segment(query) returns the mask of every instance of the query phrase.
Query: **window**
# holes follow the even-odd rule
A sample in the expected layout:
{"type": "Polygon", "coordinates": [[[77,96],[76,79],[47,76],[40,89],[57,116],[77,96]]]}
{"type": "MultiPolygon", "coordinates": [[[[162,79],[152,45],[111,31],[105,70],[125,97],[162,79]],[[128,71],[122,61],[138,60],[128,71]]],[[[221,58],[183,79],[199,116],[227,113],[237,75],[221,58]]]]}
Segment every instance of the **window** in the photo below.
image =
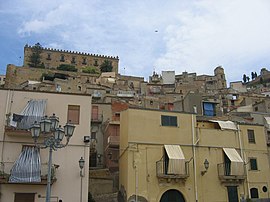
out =
{"type": "Polygon", "coordinates": [[[161,125],[164,126],[173,126],[177,127],[177,117],[175,116],[169,116],[161,115],[161,125]]]}
{"type": "Polygon", "coordinates": [[[259,198],[259,196],[258,189],[256,188],[251,188],[250,190],[251,198],[259,198]]]}
{"type": "Polygon", "coordinates": [[[252,130],[248,129],[247,131],[248,135],[248,139],[249,143],[255,143],[255,137],[254,130],[252,130]]]}
{"type": "Polygon", "coordinates": [[[21,201],[34,202],[35,200],[35,193],[15,193],[15,197],[14,202],[23,202],[21,201]]]}
{"type": "Polygon", "coordinates": [[[87,64],[86,59],[87,58],[83,58],[83,60],[82,64],[85,65],[87,64]]]}
{"type": "Polygon", "coordinates": [[[96,59],[94,62],[94,66],[98,66],[98,61],[96,59]]]}
{"type": "Polygon", "coordinates": [[[51,60],[51,54],[49,53],[48,52],[46,60],[51,60]]]}
{"type": "Polygon", "coordinates": [[[67,121],[69,122],[69,121],[74,124],[79,124],[80,112],[80,106],[76,105],[68,105],[68,117],[67,121]]]}
{"type": "Polygon", "coordinates": [[[72,59],[71,63],[74,64],[76,63],[75,57],[72,57],[72,59]]]}
{"type": "Polygon", "coordinates": [[[257,163],[257,159],[255,158],[251,158],[249,159],[250,163],[250,170],[258,170],[257,163]]]}
{"type": "Polygon", "coordinates": [[[65,61],[64,56],[65,55],[61,55],[60,60],[62,62],[64,62],[65,61]]]}
{"type": "Polygon", "coordinates": [[[91,139],[96,139],[96,132],[91,132],[91,139]]]}
{"type": "Polygon", "coordinates": [[[215,103],[205,102],[203,102],[203,115],[208,116],[215,116],[216,114],[215,103]]]}

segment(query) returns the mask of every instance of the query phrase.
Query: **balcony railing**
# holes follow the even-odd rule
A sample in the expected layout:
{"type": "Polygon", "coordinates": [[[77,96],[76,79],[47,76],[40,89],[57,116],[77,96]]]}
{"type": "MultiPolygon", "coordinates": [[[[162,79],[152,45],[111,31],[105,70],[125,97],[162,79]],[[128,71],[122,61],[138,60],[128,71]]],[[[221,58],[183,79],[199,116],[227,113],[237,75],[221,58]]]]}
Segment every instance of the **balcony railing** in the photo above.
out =
{"type": "Polygon", "coordinates": [[[246,179],[246,175],[245,166],[242,164],[237,165],[239,166],[235,166],[232,168],[230,164],[229,164],[222,163],[217,165],[218,169],[218,175],[220,180],[223,181],[227,181],[225,182],[232,181],[241,181],[246,179]]]}
{"type": "Polygon", "coordinates": [[[135,96],[135,92],[133,91],[118,91],[117,93],[117,97],[124,97],[131,98],[135,96]]]}
{"type": "Polygon", "coordinates": [[[99,115],[93,114],[95,115],[92,114],[91,118],[91,122],[96,123],[101,123],[103,120],[103,115],[101,114],[97,114],[99,115]]]}
{"type": "MultiPolygon", "coordinates": [[[[47,183],[47,179],[48,165],[46,164],[41,164],[41,171],[40,169],[41,175],[41,182],[30,182],[32,183],[24,182],[15,183],[13,182],[9,182],[9,178],[11,174],[10,172],[12,167],[14,164],[14,162],[0,162],[0,184],[31,184],[42,185],[46,185],[47,183]]],[[[57,180],[56,175],[56,171],[59,166],[54,164],[52,167],[51,172],[52,170],[51,177],[51,184],[52,184],[57,180]]]]}
{"type": "Polygon", "coordinates": [[[119,136],[109,136],[108,139],[108,145],[111,147],[118,147],[119,145],[119,140],[120,140],[119,136]]]}
{"type": "Polygon", "coordinates": [[[169,174],[165,171],[167,170],[166,167],[165,161],[162,159],[161,160],[156,162],[156,174],[158,178],[171,179],[185,179],[189,177],[189,162],[184,162],[185,166],[184,164],[184,172],[181,174],[169,174]]]}
{"type": "MultiPolygon", "coordinates": [[[[8,126],[13,127],[20,130],[26,130],[30,128],[35,121],[40,122],[43,117],[41,116],[33,116],[23,115],[13,114],[12,118],[7,125],[8,126]]],[[[10,118],[12,117],[7,117],[10,118]]]]}

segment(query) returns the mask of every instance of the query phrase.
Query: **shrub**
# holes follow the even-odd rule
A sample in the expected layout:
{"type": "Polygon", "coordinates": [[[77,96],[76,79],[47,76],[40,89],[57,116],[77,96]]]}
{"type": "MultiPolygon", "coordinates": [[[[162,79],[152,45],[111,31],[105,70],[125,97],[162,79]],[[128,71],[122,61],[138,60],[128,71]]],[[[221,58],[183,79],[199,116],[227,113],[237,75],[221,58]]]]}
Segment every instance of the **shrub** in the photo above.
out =
{"type": "Polygon", "coordinates": [[[76,67],[72,65],[66,64],[62,64],[58,66],[57,69],[58,70],[69,71],[73,72],[77,72],[78,71],[76,67]]]}
{"type": "Polygon", "coordinates": [[[94,67],[86,67],[82,69],[82,72],[85,73],[94,74],[98,74],[99,73],[97,69],[94,67]]]}

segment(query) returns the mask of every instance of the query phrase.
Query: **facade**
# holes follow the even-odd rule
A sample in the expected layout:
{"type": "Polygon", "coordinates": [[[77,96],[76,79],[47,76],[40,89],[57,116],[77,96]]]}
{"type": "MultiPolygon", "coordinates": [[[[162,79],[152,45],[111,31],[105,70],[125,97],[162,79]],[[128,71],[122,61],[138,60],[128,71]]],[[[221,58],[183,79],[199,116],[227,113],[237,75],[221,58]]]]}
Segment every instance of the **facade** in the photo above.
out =
{"type": "MultiPolygon", "coordinates": [[[[7,90],[2,89],[0,92],[1,105],[0,109],[1,113],[0,140],[1,161],[0,165],[0,191],[1,201],[11,201],[18,202],[23,200],[29,202],[41,202],[45,201],[47,177],[48,155],[48,149],[35,150],[34,143],[28,128],[33,124],[34,120],[40,120],[42,116],[56,114],[59,118],[60,122],[59,124],[63,126],[69,119],[76,127],[74,133],[69,142],[68,146],[53,152],[52,163],[53,164],[52,171],[51,201],[61,201],[70,202],[79,201],[82,196],[82,201],[86,201],[88,197],[88,189],[89,149],[89,145],[84,136],[89,136],[91,124],[91,96],[71,94],[7,90]],[[85,161],[85,165],[81,176],[78,162],[82,156],[85,161]],[[39,162],[40,155],[40,168],[29,167],[24,162],[39,162]],[[41,181],[26,176],[36,176],[34,174],[41,173],[41,181]],[[26,151],[35,151],[34,154],[30,153],[23,153],[26,151]],[[26,161],[18,161],[23,157],[26,161]],[[16,176],[19,174],[25,177],[16,176]]],[[[64,137],[63,143],[66,142],[64,137]]]]}
{"type": "Polygon", "coordinates": [[[104,150],[103,146],[104,140],[104,134],[102,124],[103,124],[109,119],[112,117],[111,107],[111,103],[92,103],[92,107],[91,114],[92,112],[91,119],[91,132],[90,143],[91,141],[90,148],[90,166],[91,168],[95,168],[99,167],[100,168],[104,168],[105,164],[104,163],[104,150]]]}
{"type": "Polygon", "coordinates": [[[212,201],[227,201],[232,202],[250,198],[269,198],[269,172],[268,153],[264,129],[264,125],[240,124],[238,125],[232,122],[222,121],[196,121],[196,116],[192,114],[153,110],[131,108],[121,113],[120,136],[120,154],[119,161],[120,171],[119,186],[121,199],[129,201],[170,201],[169,198],[182,202],[189,201],[207,202],[212,201]]]}
{"type": "MultiPolygon", "coordinates": [[[[114,72],[118,73],[118,68],[119,58],[110,56],[101,55],[78,52],[63,50],[48,48],[42,48],[41,51],[41,61],[47,69],[57,68],[60,64],[68,64],[76,66],[79,70],[81,70],[85,67],[94,67],[98,68],[105,60],[112,62],[113,69],[113,73],[114,72]]],[[[29,59],[33,51],[33,46],[26,45],[24,48],[24,62],[23,66],[28,67],[29,59]]]]}

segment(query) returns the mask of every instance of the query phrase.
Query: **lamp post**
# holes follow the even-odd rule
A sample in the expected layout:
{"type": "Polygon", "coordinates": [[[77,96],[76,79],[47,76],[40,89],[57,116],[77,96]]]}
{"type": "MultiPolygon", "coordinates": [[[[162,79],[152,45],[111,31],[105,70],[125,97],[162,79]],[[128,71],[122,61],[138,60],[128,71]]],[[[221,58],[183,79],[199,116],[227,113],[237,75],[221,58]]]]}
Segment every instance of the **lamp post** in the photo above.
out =
{"type": "Polygon", "coordinates": [[[67,123],[62,129],[60,125],[58,126],[59,122],[59,118],[54,115],[56,114],[54,114],[48,118],[47,116],[43,117],[39,124],[35,120],[35,122],[30,129],[31,130],[31,134],[35,144],[35,146],[42,149],[49,148],[48,170],[47,177],[46,199],[46,202],[50,202],[51,192],[51,177],[52,157],[52,150],[56,151],[58,148],[62,148],[67,146],[71,137],[72,137],[75,127],[72,123],[67,123]],[[38,139],[40,135],[40,132],[44,137],[44,142],[42,143],[38,143],[38,139]],[[66,143],[64,144],[61,143],[65,135],[66,139],[66,143]]]}
{"type": "Polygon", "coordinates": [[[83,170],[85,162],[85,161],[82,156],[81,159],[79,161],[80,172],[81,182],[80,197],[80,202],[82,202],[82,179],[84,175],[83,174],[83,170]]]}

